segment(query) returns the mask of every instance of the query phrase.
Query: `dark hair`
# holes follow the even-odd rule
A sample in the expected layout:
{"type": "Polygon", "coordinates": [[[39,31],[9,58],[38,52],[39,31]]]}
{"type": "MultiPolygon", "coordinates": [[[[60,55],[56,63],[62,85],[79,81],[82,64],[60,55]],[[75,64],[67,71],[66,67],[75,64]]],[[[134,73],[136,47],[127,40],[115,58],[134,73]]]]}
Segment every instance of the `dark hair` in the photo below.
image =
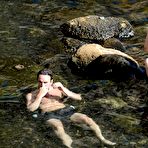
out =
{"type": "Polygon", "coordinates": [[[51,81],[53,78],[53,72],[49,69],[44,69],[40,70],[37,74],[37,78],[38,80],[39,75],[49,75],[51,77],[51,81]]]}

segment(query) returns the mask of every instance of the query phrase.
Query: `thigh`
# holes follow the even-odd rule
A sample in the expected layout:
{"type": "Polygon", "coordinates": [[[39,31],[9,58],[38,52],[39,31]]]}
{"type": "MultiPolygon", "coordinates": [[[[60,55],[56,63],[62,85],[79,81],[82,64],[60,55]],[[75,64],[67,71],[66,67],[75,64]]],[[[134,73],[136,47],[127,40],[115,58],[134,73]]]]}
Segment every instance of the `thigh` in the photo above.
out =
{"type": "Polygon", "coordinates": [[[88,120],[92,118],[90,118],[86,115],[81,113],[74,113],[70,118],[71,121],[79,123],[86,123],[87,121],[88,120]]]}
{"type": "Polygon", "coordinates": [[[53,127],[62,127],[63,129],[63,122],[62,124],[61,120],[53,118],[49,119],[46,121],[47,124],[53,127]]]}

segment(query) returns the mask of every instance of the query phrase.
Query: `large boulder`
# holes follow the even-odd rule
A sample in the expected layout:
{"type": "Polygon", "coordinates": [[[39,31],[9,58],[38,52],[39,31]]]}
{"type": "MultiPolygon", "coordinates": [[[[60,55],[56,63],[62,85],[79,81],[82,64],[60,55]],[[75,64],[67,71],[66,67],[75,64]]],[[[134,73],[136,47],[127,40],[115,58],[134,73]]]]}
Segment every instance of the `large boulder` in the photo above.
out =
{"type": "Polygon", "coordinates": [[[133,27],[132,26],[127,20],[123,18],[111,17],[101,17],[94,15],[88,15],[90,16],[76,18],[69,21],[61,25],[61,29],[63,33],[65,36],[69,36],[79,38],[95,40],[104,40],[112,37],[125,38],[129,37],[134,35],[133,27]]]}
{"type": "Polygon", "coordinates": [[[62,40],[65,45],[65,46],[75,48],[77,49],[78,46],[83,44],[82,41],[85,43],[97,43],[103,45],[104,47],[106,43],[108,47],[115,48],[119,50],[123,50],[124,48],[121,42],[116,40],[118,39],[132,37],[134,34],[133,28],[131,24],[125,19],[120,17],[119,18],[115,17],[101,17],[94,15],[88,15],[90,16],[81,17],[70,20],[60,26],[61,30],[66,38],[63,40],[62,40]],[[111,39],[109,38],[113,38],[110,42],[109,40],[109,45],[108,42],[105,40],[111,39]],[[116,45],[117,43],[117,47],[116,45]]]}
{"type": "Polygon", "coordinates": [[[141,77],[145,78],[145,70],[142,69],[139,65],[137,61],[135,60],[130,56],[120,51],[113,49],[109,48],[105,48],[100,45],[96,44],[85,44],[79,48],[75,54],[73,54],[71,59],[69,60],[68,65],[71,69],[72,71],[72,73],[80,75],[91,78],[92,79],[104,79],[108,78],[119,79],[124,79],[136,77],[140,78],[141,77]]]}

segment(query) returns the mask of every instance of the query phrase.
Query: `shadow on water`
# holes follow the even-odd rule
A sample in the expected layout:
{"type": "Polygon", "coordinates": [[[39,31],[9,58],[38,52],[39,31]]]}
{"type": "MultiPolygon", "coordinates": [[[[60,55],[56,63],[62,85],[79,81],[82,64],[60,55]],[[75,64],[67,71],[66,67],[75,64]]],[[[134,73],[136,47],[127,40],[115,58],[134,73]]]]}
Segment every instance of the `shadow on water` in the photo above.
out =
{"type": "MultiPolygon", "coordinates": [[[[133,0],[104,1],[84,0],[60,0],[62,1],[54,0],[49,1],[45,0],[8,0],[10,1],[1,0],[0,3],[0,72],[0,96],[12,99],[14,96],[17,101],[12,103],[0,102],[0,147],[4,148],[13,147],[23,148],[30,147],[40,148],[51,147],[59,148],[64,147],[61,142],[54,134],[50,128],[45,126],[42,122],[34,120],[26,110],[26,106],[22,103],[15,103],[19,100],[20,90],[27,86],[36,83],[36,74],[38,70],[42,68],[41,63],[47,59],[55,56],[55,60],[59,58],[54,55],[61,54],[61,59],[64,59],[63,53],[65,55],[64,47],[60,40],[63,36],[59,29],[59,26],[66,21],[81,16],[91,15],[123,17],[133,24],[135,35],[133,38],[123,40],[123,44],[127,47],[126,53],[130,55],[137,60],[142,67],[144,64],[144,60],[148,55],[143,50],[143,45],[147,29],[147,15],[148,11],[147,7],[148,1],[144,0],[137,1],[133,0]],[[19,64],[24,66],[24,68],[20,70],[14,67],[19,64]]],[[[114,82],[107,80],[84,80],[83,78],[72,75],[67,68],[66,64],[60,63],[55,61],[50,64],[56,74],[55,76],[56,80],[61,81],[73,90],[77,92],[81,92],[84,100],[80,103],[75,103],[81,112],[85,113],[94,118],[101,128],[104,136],[112,141],[117,142],[117,146],[122,148],[137,147],[146,148],[148,141],[146,134],[143,134],[141,129],[140,122],[143,111],[139,111],[138,108],[143,108],[147,99],[147,82],[144,80],[133,80],[121,82],[114,82]],[[60,72],[58,68],[62,68],[60,72]]],[[[79,127],[69,124],[65,126],[66,130],[74,139],[74,147],[89,147],[98,148],[101,144],[89,130],[83,130],[79,127]]]]}

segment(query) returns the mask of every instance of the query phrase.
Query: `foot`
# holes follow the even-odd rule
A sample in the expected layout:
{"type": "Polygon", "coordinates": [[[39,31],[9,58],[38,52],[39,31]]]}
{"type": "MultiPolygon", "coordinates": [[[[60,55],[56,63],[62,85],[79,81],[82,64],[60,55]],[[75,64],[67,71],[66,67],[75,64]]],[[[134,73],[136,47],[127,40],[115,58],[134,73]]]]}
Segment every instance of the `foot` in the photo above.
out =
{"type": "Polygon", "coordinates": [[[71,138],[68,134],[65,134],[63,137],[63,144],[69,148],[72,148],[71,143],[72,145],[73,140],[71,138]]]}

